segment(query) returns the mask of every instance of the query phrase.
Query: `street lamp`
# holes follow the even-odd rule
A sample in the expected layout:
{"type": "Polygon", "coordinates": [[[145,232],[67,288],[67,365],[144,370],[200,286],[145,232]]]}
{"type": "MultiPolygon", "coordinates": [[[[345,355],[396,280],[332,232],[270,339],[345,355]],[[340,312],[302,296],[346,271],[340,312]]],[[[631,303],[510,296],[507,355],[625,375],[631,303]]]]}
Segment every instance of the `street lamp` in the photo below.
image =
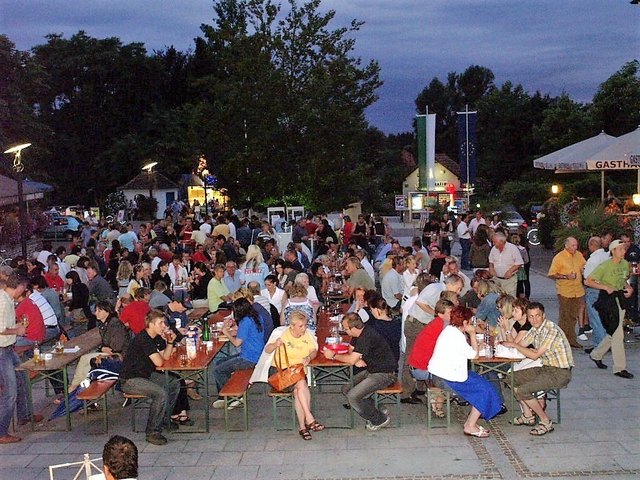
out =
{"type": "Polygon", "coordinates": [[[553,195],[557,195],[560,191],[560,186],[556,184],[553,184],[551,188],[551,192],[553,195]]]}
{"type": "MultiPolygon", "coordinates": [[[[152,206],[153,192],[153,184],[154,178],[152,170],[159,162],[151,162],[140,168],[144,171],[147,171],[148,176],[149,188],[149,205],[152,206]]],[[[153,218],[156,219],[156,212],[153,212],[153,218]]]]}
{"type": "Polygon", "coordinates": [[[24,143],[12,147],[4,151],[4,154],[14,154],[13,166],[12,167],[17,176],[18,203],[19,209],[19,224],[21,249],[22,257],[26,259],[27,257],[27,250],[25,232],[24,230],[26,221],[24,196],[23,193],[23,176],[24,166],[21,159],[21,151],[31,146],[31,143],[24,143]]]}
{"type": "Polygon", "coordinates": [[[636,204],[636,206],[640,205],[640,193],[637,193],[632,195],[632,200],[635,206],[636,204]]]}

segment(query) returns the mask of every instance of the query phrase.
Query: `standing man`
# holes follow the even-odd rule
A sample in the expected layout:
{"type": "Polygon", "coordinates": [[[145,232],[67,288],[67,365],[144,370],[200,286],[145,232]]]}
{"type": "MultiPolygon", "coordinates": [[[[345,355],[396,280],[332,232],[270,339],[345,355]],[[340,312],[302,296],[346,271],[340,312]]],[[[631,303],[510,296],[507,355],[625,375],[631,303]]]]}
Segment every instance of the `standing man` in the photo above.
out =
{"type": "Polygon", "coordinates": [[[572,348],[583,349],[576,339],[576,326],[579,317],[583,312],[585,293],[582,274],[586,262],[582,254],[578,249],[578,241],[573,237],[569,237],[565,240],[564,249],[554,256],[547,276],[556,281],[557,294],[559,301],[559,320],[558,324],[565,334],[569,343],[572,348]]]}
{"type": "Polygon", "coordinates": [[[167,443],[167,439],[162,434],[162,428],[166,418],[166,412],[173,409],[180,389],[180,383],[176,381],[165,382],[165,374],[156,371],[156,367],[161,367],[172,356],[176,334],[166,326],[164,313],[158,310],[150,310],[145,319],[145,329],[134,337],[126,353],[120,375],[122,389],[125,393],[143,395],[151,400],[145,433],[147,442],[157,445],[163,445],[167,443]]]}
{"type": "Polygon", "coordinates": [[[626,370],[626,360],[624,348],[624,325],[625,311],[622,306],[625,298],[630,298],[633,293],[633,289],[627,281],[630,273],[629,264],[624,258],[626,252],[624,243],[619,240],[615,240],[608,246],[612,257],[596,267],[586,280],[585,284],[589,287],[600,290],[598,302],[603,304],[604,308],[599,309],[600,317],[607,334],[597,347],[590,353],[590,357],[598,367],[603,369],[608,368],[602,361],[604,355],[611,349],[614,364],[613,369],[614,375],[627,379],[631,379],[635,376],[626,370]]]}
{"type": "Polygon", "coordinates": [[[469,231],[472,237],[475,233],[479,225],[485,225],[486,223],[485,219],[483,217],[482,211],[478,210],[475,215],[475,216],[469,223],[469,231]]]}
{"type": "MultiPolygon", "coordinates": [[[[20,365],[20,359],[14,351],[16,336],[24,336],[27,328],[22,324],[16,325],[14,301],[24,293],[27,285],[27,279],[16,272],[12,272],[7,279],[4,289],[0,290],[0,444],[6,444],[20,442],[21,438],[8,433],[14,411],[17,410],[18,424],[23,425],[27,424],[31,418],[27,402],[27,380],[25,371],[16,371],[16,367],[20,365]]],[[[40,415],[34,415],[32,420],[39,423],[44,418],[40,415]]]]}
{"type": "Polygon", "coordinates": [[[381,282],[381,293],[388,306],[395,312],[398,312],[400,307],[401,302],[404,291],[404,280],[402,274],[404,270],[404,260],[399,256],[396,255],[392,257],[392,267],[383,278],[381,282]]]}
{"type": "Polygon", "coordinates": [[[517,297],[517,278],[516,273],[521,266],[523,266],[524,262],[517,246],[507,242],[506,236],[502,233],[493,233],[492,240],[494,245],[489,254],[489,272],[495,282],[508,294],[514,297],[517,297]]]}
{"type": "Polygon", "coordinates": [[[471,270],[471,266],[469,262],[469,255],[471,244],[471,235],[468,224],[471,216],[467,214],[460,222],[457,227],[457,232],[458,236],[461,246],[462,251],[461,258],[461,268],[464,270],[471,270]]]}
{"type": "Polygon", "coordinates": [[[367,421],[366,428],[373,431],[377,430],[389,424],[391,418],[376,407],[372,395],[376,391],[393,384],[396,379],[397,362],[386,340],[372,326],[364,324],[361,318],[356,313],[347,313],[342,320],[342,329],[350,336],[355,339],[355,346],[350,346],[348,354],[338,354],[325,347],[322,354],[328,359],[350,364],[364,369],[353,378],[353,386],[345,385],[342,391],[352,409],[367,421]]]}
{"type": "MultiPolygon", "coordinates": [[[[604,339],[606,333],[598,312],[594,305],[598,298],[599,294],[599,290],[586,286],[585,291],[585,297],[586,307],[589,319],[589,324],[592,331],[592,346],[585,349],[585,353],[590,354],[595,347],[604,339]]],[[[610,253],[602,248],[601,238],[598,236],[594,236],[589,239],[588,244],[590,255],[586,262],[583,274],[583,278],[588,278],[597,266],[610,258],[610,253]]]]}

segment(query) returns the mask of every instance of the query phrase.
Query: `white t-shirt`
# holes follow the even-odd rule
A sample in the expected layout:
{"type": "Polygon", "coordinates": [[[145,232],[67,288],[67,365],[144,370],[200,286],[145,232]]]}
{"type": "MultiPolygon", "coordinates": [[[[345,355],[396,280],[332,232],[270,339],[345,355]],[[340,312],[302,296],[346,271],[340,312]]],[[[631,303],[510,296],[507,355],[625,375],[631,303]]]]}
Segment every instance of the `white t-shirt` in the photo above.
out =
{"type": "Polygon", "coordinates": [[[457,229],[458,237],[461,239],[469,239],[471,238],[471,234],[469,232],[469,228],[466,222],[462,221],[458,224],[457,229]]]}
{"type": "Polygon", "coordinates": [[[57,326],[58,322],[57,318],[53,309],[49,303],[43,295],[39,291],[35,291],[28,296],[36,305],[40,311],[44,321],[44,326],[57,326]]]}
{"type": "Polygon", "coordinates": [[[382,296],[388,305],[393,309],[400,301],[395,296],[395,295],[404,293],[404,278],[392,267],[384,276],[381,281],[381,292],[382,296]]]}
{"type": "Polygon", "coordinates": [[[592,253],[587,261],[585,265],[584,270],[583,278],[587,278],[593,272],[596,267],[602,263],[610,258],[610,252],[605,251],[604,249],[600,248],[592,253]]]}
{"type": "Polygon", "coordinates": [[[270,295],[269,291],[265,288],[261,290],[261,295],[269,299],[270,303],[275,306],[280,314],[282,310],[283,299],[285,295],[285,291],[277,286],[275,292],[273,296],[270,295]]]}
{"type": "Polygon", "coordinates": [[[211,234],[212,229],[212,225],[208,223],[204,222],[206,223],[201,224],[199,228],[200,231],[204,233],[208,236],[211,234]]]}
{"type": "Polygon", "coordinates": [[[374,269],[367,257],[363,257],[362,261],[361,259],[361,264],[362,268],[366,271],[374,282],[375,284],[375,274],[374,269]]]}
{"type": "Polygon", "coordinates": [[[507,242],[504,247],[502,253],[496,246],[492,247],[489,256],[489,260],[490,264],[493,264],[497,277],[504,277],[505,273],[514,265],[523,265],[524,262],[517,246],[511,243],[507,242]]]}
{"type": "Polygon", "coordinates": [[[438,337],[432,357],[429,362],[428,367],[428,371],[434,375],[449,381],[463,382],[467,380],[468,376],[468,372],[467,361],[476,357],[478,353],[467,342],[465,334],[455,327],[448,325],[438,337]]]}

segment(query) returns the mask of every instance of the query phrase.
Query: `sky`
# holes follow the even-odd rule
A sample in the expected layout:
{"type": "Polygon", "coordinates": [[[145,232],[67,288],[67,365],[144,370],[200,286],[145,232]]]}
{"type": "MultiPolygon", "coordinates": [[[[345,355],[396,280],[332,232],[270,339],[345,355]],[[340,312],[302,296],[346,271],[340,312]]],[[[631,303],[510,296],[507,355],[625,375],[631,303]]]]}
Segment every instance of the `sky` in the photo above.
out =
{"type": "MultiPolygon", "coordinates": [[[[640,57],[640,5],[631,5],[628,0],[323,0],[321,10],[335,9],[336,13],[332,28],[346,27],[353,18],[366,23],[355,35],[356,45],[354,54],[366,62],[372,58],[379,62],[384,85],[378,90],[379,100],[365,112],[370,123],[388,134],[409,131],[416,113],[414,99],[435,76],[445,81],[448,71],[463,72],[469,65],[481,65],[492,70],[498,87],[508,80],[532,92],[538,91],[556,96],[566,91],[574,101],[590,102],[599,85],[627,62],[640,57]]],[[[172,45],[183,51],[193,48],[195,37],[200,36],[200,24],[213,24],[213,0],[0,0],[0,33],[7,34],[21,51],[46,42],[44,36],[49,33],[62,33],[66,38],[83,29],[92,37],[102,38],[116,36],[124,42],[143,42],[150,52],[172,45]]]]}

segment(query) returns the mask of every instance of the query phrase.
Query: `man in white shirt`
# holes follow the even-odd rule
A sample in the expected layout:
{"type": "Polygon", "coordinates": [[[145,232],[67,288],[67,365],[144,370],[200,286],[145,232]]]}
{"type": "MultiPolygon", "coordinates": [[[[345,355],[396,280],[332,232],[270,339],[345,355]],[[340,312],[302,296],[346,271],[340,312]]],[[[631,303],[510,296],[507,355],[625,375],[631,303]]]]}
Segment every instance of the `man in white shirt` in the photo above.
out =
{"type": "MultiPolygon", "coordinates": [[[[607,334],[602,324],[599,314],[594,305],[598,298],[599,294],[599,290],[589,287],[585,287],[585,300],[589,318],[589,324],[592,330],[592,338],[591,336],[592,347],[584,349],[585,353],[590,354],[593,349],[604,339],[607,334]]],[[[611,255],[609,251],[605,251],[602,247],[602,242],[600,236],[594,236],[589,239],[588,244],[590,255],[585,265],[582,278],[588,278],[598,265],[609,259],[611,255]]]]}
{"type": "Polygon", "coordinates": [[[204,222],[200,225],[199,230],[205,234],[208,238],[210,236],[213,228],[212,224],[212,220],[210,216],[207,216],[204,222]]]}
{"type": "Polygon", "coordinates": [[[470,215],[466,215],[460,222],[457,227],[457,232],[461,247],[462,251],[461,260],[461,268],[464,270],[471,270],[471,266],[469,260],[469,255],[471,244],[471,235],[468,224],[470,215]]]}
{"type": "Polygon", "coordinates": [[[489,272],[492,276],[492,280],[502,287],[504,292],[516,298],[517,292],[517,279],[516,272],[524,263],[523,259],[517,246],[507,242],[505,234],[499,233],[493,233],[492,240],[494,245],[489,254],[489,272]]]}
{"type": "Polygon", "coordinates": [[[444,282],[433,283],[425,287],[420,293],[413,308],[410,312],[410,316],[414,320],[424,324],[428,324],[433,320],[435,313],[435,305],[440,298],[441,293],[446,290],[459,294],[463,287],[464,283],[461,277],[457,275],[449,275],[444,282]]]}
{"type": "Polygon", "coordinates": [[[442,271],[440,280],[443,282],[446,278],[454,274],[462,278],[464,285],[459,295],[464,296],[471,288],[471,281],[467,275],[460,271],[460,267],[458,263],[458,258],[450,256],[445,259],[445,265],[442,271]]]}
{"type": "Polygon", "coordinates": [[[402,275],[404,268],[404,260],[398,256],[392,256],[392,268],[384,276],[381,281],[381,293],[388,306],[393,310],[399,309],[404,290],[404,281],[402,275]]]}
{"type": "Polygon", "coordinates": [[[475,216],[469,223],[469,231],[472,237],[475,233],[479,225],[483,225],[487,223],[486,222],[482,215],[482,211],[478,210],[475,215],[475,216]]]}

